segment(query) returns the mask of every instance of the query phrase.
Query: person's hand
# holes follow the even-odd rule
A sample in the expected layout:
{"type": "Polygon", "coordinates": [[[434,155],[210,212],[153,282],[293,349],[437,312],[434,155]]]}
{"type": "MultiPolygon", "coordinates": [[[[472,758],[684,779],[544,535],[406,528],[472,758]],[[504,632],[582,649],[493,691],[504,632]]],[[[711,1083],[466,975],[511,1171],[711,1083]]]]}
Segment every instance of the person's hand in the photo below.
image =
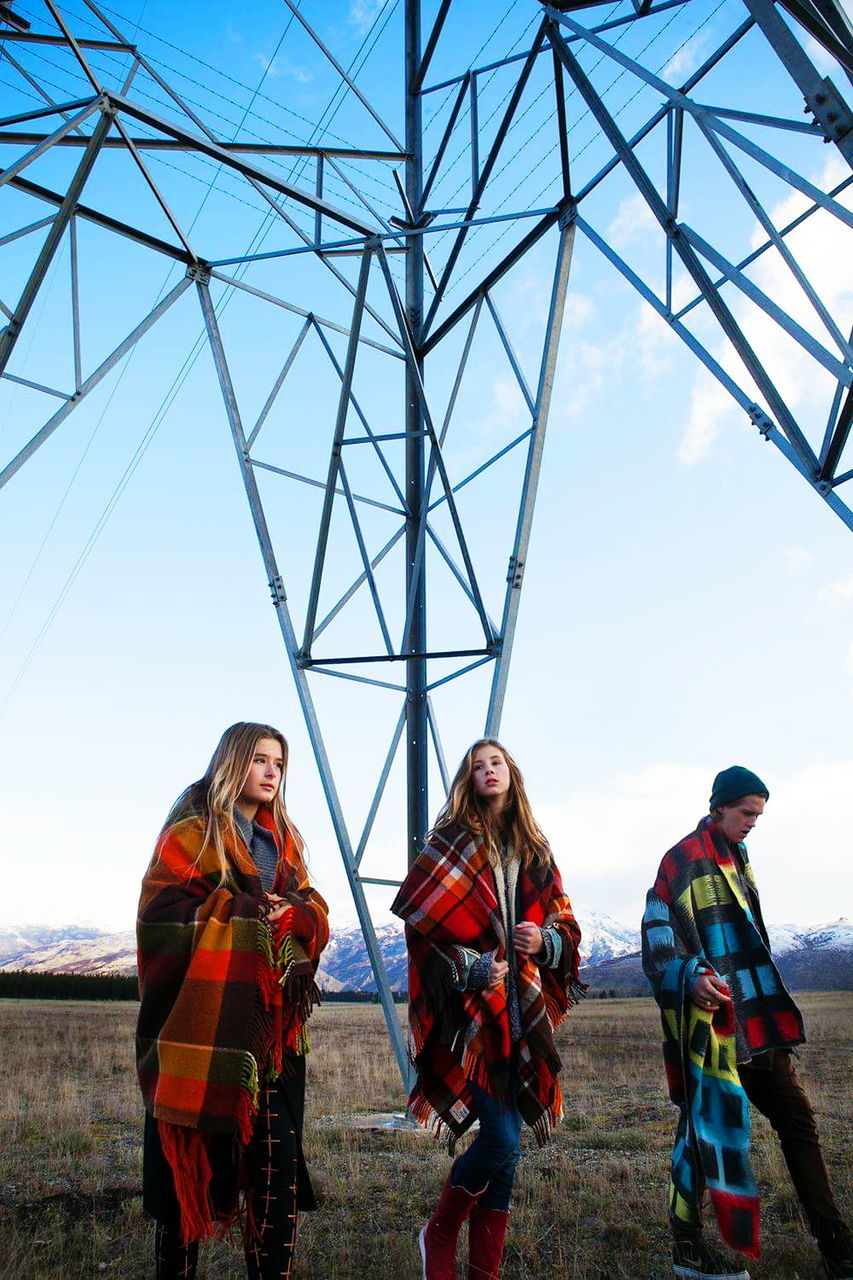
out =
{"type": "Polygon", "coordinates": [[[508,973],[509,969],[508,963],[505,961],[493,959],[490,966],[488,987],[493,988],[499,986],[505,979],[508,973]]]}
{"type": "Polygon", "coordinates": [[[271,924],[279,920],[284,914],[288,908],[289,904],[284,898],[274,894],[264,894],[264,900],[270,906],[266,916],[267,921],[271,924]]]}
{"type": "Polygon", "coordinates": [[[513,936],[513,945],[516,952],[522,956],[536,955],[543,949],[543,938],[541,929],[535,923],[524,921],[515,926],[513,936]]]}
{"type": "Polygon", "coordinates": [[[695,983],[690,995],[690,999],[697,1007],[714,1012],[720,1007],[721,1003],[731,1003],[731,998],[728,988],[724,982],[715,975],[706,974],[699,977],[695,983]]]}

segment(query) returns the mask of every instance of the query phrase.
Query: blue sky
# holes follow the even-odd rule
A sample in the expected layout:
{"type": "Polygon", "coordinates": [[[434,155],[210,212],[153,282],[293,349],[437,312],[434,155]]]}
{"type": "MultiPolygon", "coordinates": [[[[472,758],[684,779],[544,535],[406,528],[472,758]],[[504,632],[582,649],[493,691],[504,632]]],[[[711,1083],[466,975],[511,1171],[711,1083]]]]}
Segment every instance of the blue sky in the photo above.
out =
{"type": "MultiPolygon", "coordinates": [[[[766,779],[772,800],[750,844],[770,921],[820,922],[850,913],[845,802],[853,783],[849,730],[853,682],[853,572],[848,531],[583,238],[578,236],[503,734],[524,770],[533,802],[577,903],[634,920],[661,853],[701,816],[716,769],[743,762],[766,779]]],[[[238,718],[273,721],[291,738],[290,811],[308,839],[312,870],[341,923],[353,913],[272,608],[222,406],[206,351],[162,414],[202,320],[192,289],[145,339],[121,373],[107,380],[0,494],[3,784],[0,803],[8,885],[2,919],[131,927],[140,877],[161,820],[177,791],[201,772],[222,728],[238,718]]],[[[335,75],[298,27],[288,29],[285,6],[173,6],[120,4],[124,30],[140,20],[139,45],[224,136],[306,135],[336,89],[335,75]]],[[[182,275],[136,247],[80,225],[84,372],[182,275]]],[[[356,834],[398,710],[397,696],[316,678],[318,704],[342,794],[356,834]]],[[[448,465],[456,479],[525,427],[524,405],[492,329],[479,328],[448,442],[448,465]]],[[[240,254],[261,230],[265,250],[289,243],[232,181],[184,159],[181,172],[150,162],[177,215],[210,258],[240,254]]],[[[263,435],[275,463],[323,476],[338,385],[313,334],[263,435]]],[[[302,8],[346,66],[378,16],[388,20],[359,80],[399,133],[399,5],[307,3],[302,8]]],[[[221,322],[245,419],[252,422],[302,321],[241,295],[228,305],[221,322]]],[[[499,611],[521,459],[512,456],[460,497],[490,610],[499,611]]],[[[9,368],[19,376],[61,387],[72,377],[68,247],[62,248],[9,368]]],[[[551,235],[494,292],[526,373],[533,382],[555,255],[551,235]]],[[[684,215],[733,255],[758,234],[698,144],[691,152],[684,215]]],[[[319,507],[316,492],[263,477],[295,611],[299,610],[319,507]]],[[[653,280],[662,262],[655,231],[626,183],[616,181],[584,210],[603,235],[653,280]]],[[[521,47],[534,7],[516,3],[489,45],[480,5],[460,3],[436,77],[521,47]]],[[[304,256],[250,268],[246,279],[345,324],[350,310],[338,285],[304,256]]],[[[660,35],[660,63],[677,82],[730,27],[736,6],[696,3],[660,35]]],[[[815,217],[795,242],[816,286],[850,330],[851,280],[835,225],[815,217]]],[[[798,411],[817,415],[827,396],[818,376],[766,325],[744,310],[742,318],[798,411]]],[[[435,695],[450,764],[482,729],[487,678],[474,676],[435,695]]],[[[97,163],[90,195],[165,237],[164,221],[142,185],[108,153],[97,163]]],[[[371,423],[398,430],[402,401],[399,362],[367,352],[356,387],[371,423]]],[[[402,773],[395,767],[363,870],[390,876],[403,870],[402,773]]],[[[0,448],[4,462],[47,415],[43,394],[0,382],[0,448]]],[[[534,204],[550,169],[535,172],[536,131],[550,128],[543,99],[522,125],[535,139],[499,180],[498,194],[534,204]]],[[[435,568],[434,635],[472,639],[465,602],[435,568]]],[[[747,50],[755,99],[791,116],[800,110],[775,66],[747,50]]],[[[388,143],[360,106],[347,97],[329,126],[334,136],[375,147],[388,143]]],[[[33,254],[27,239],[0,248],[0,298],[10,306],[33,254]]],[[[778,263],[766,262],[755,280],[809,324],[778,263]]],[[[826,147],[798,156],[807,175],[828,190],[841,176],[826,147]]],[[[0,202],[0,236],[32,219],[33,202],[8,191],[0,202]]],[[[66,182],[79,153],[67,151],[34,162],[34,181],[66,182]]],[[[428,367],[429,388],[445,399],[462,333],[428,367]]],[[[341,534],[330,570],[329,603],[356,564],[352,541],[341,534]]],[[[595,132],[580,114],[573,137],[579,178],[599,153],[595,132]]],[[[364,188],[385,209],[394,199],[388,166],[364,167],[364,188]]],[[[762,195],[780,223],[798,211],[781,185],[768,181],[762,195]]],[[[372,549],[394,528],[383,512],[364,521],[372,549]]],[[[361,608],[329,640],[361,644],[361,608]]],[[[0,63],[3,114],[17,109],[13,74],[0,63]]],[[[737,66],[713,87],[718,101],[742,92],[737,66]]],[[[707,319],[697,329],[727,367],[729,359],[707,319]]],[[[467,170],[464,153],[441,193],[449,202],[467,170]]],[[[353,461],[353,484],[377,484],[368,460],[353,461]]],[[[26,64],[71,91],[66,69],[26,64]]],[[[484,114],[506,88],[499,78],[482,93],[484,114]]],[[[352,196],[342,180],[329,181],[331,202],[352,196]]],[[[434,770],[431,809],[442,799],[434,770]]]]}

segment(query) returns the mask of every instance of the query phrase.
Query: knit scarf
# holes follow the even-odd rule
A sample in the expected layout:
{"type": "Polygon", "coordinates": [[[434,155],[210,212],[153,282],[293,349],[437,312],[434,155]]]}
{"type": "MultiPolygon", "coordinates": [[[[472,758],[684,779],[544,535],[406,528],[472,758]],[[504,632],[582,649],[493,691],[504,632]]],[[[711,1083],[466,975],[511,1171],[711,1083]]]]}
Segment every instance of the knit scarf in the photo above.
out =
{"type": "MultiPolygon", "coordinates": [[[[411,1050],[418,1077],[409,1099],[409,1111],[425,1126],[447,1133],[451,1147],[475,1120],[469,1080],[500,1100],[507,1098],[513,1058],[505,984],[484,990],[458,991],[460,947],[505,958],[512,943],[505,933],[494,873],[482,838],[457,825],[436,831],[407,876],[391,909],[405,921],[409,960],[409,1017],[411,1050]]],[[[518,880],[519,919],[557,928],[562,936],[562,953],[557,969],[541,968],[533,958],[518,956],[517,983],[522,1026],[522,1038],[515,1048],[519,1085],[518,1108],[541,1145],[562,1116],[562,1097],[558,1077],[561,1065],[552,1033],[585,989],[578,976],[580,931],[553,860],[521,871],[518,880]]]]}
{"type": "Polygon", "coordinates": [[[239,837],[224,836],[229,867],[222,883],[218,856],[212,846],[203,849],[204,818],[191,808],[179,814],[163,832],[143,881],[137,924],[140,1009],[136,1039],[138,1076],[146,1108],[157,1119],[162,1147],[172,1169],[181,1212],[182,1236],[187,1242],[213,1233],[215,1216],[210,1199],[209,1135],[220,1131],[235,1135],[237,1157],[252,1136],[261,1078],[276,1078],[285,1067],[288,1054],[307,1052],[306,1021],[319,994],[313,980],[319,956],[328,939],[327,909],[322,897],[309,887],[305,868],[288,833],[282,844],[270,811],[262,805],[255,820],[272,832],[280,852],[274,892],[287,900],[285,916],[273,925],[268,924],[260,879],[249,852],[239,837]]]}

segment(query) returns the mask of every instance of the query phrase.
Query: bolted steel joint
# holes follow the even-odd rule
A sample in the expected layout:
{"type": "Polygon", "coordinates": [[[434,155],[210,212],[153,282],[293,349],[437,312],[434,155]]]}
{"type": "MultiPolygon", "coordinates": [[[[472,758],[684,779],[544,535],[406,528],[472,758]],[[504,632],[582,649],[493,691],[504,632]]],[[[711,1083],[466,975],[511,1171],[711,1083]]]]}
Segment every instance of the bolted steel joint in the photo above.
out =
{"type": "Polygon", "coordinates": [[[513,554],[509,560],[506,582],[515,589],[519,589],[522,583],[524,571],[524,561],[513,554]]]}
{"type": "Polygon", "coordinates": [[[750,419],[764,437],[768,441],[770,434],[774,427],[774,423],[760,406],[753,404],[748,408],[748,414],[750,419]]]}
{"type": "Polygon", "coordinates": [[[572,199],[566,199],[561,202],[559,207],[558,222],[559,227],[562,231],[575,222],[577,215],[577,203],[572,199]]]}
{"type": "Polygon", "coordinates": [[[807,110],[811,112],[821,127],[826,142],[839,142],[853,130],[853,113],[843,97],[829,78],[825,77],[813,94],[806,95],[807,110]]]}
{"type": "Polygon", "coordinates": [[[212,268],[206,262],[199,261],[188,265],[186,272],[186,277],[194,282],[202,284],[208,284],[210,280],[212,268]]]}

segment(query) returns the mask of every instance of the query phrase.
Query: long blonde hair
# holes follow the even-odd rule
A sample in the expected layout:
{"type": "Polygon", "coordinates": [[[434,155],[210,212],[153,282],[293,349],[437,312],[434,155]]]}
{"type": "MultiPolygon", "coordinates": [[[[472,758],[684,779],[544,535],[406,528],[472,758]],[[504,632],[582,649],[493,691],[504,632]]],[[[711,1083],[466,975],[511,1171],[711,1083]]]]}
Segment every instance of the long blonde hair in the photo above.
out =
{"type": "Polygon", "coordinates": [[[239,722],[224,730],[202,778],[192,784],[178,797],[169,814],[164,829],[191,815],[200,816],[204,822],[204,837],[199,857],[210,845],[216,850],[220,865],[220,885],[224,882],[231,865],[227,855],[225,840],[226,834],[235,842],[237,837],[234,821],[234,806],[244,787],[259,741],[265,738],[273,739],[279,744],[282,754],[282,781],[269,807],[277,833],[283,846],[287,833],[291,835],[298,857],[304,858],[304,841],[287,814],[285,799],[285,785],[289,752],[287,740],[280,731],[269,725],[252,722],[239,722]]]}
{"type": "Polygon", "coordinates": [[[457,824],[484,838],[488,855],[493,861],[499,857],[501,845],[511,844],[522,866],[546,865],[552,857],[547,840],[533,816],[520,769],[506,748],[494,738],[482,738],[473,743],[466,753],[452,782],[449,795],[433,827],[435,832],[457,824]],[[477,792],[473,781],[474,756],[483,747],[492,747],[501,752],[507,764],[510,776],[510,787],[506,805],[500,814],[495,814],[493,808],[477,792]]]}

